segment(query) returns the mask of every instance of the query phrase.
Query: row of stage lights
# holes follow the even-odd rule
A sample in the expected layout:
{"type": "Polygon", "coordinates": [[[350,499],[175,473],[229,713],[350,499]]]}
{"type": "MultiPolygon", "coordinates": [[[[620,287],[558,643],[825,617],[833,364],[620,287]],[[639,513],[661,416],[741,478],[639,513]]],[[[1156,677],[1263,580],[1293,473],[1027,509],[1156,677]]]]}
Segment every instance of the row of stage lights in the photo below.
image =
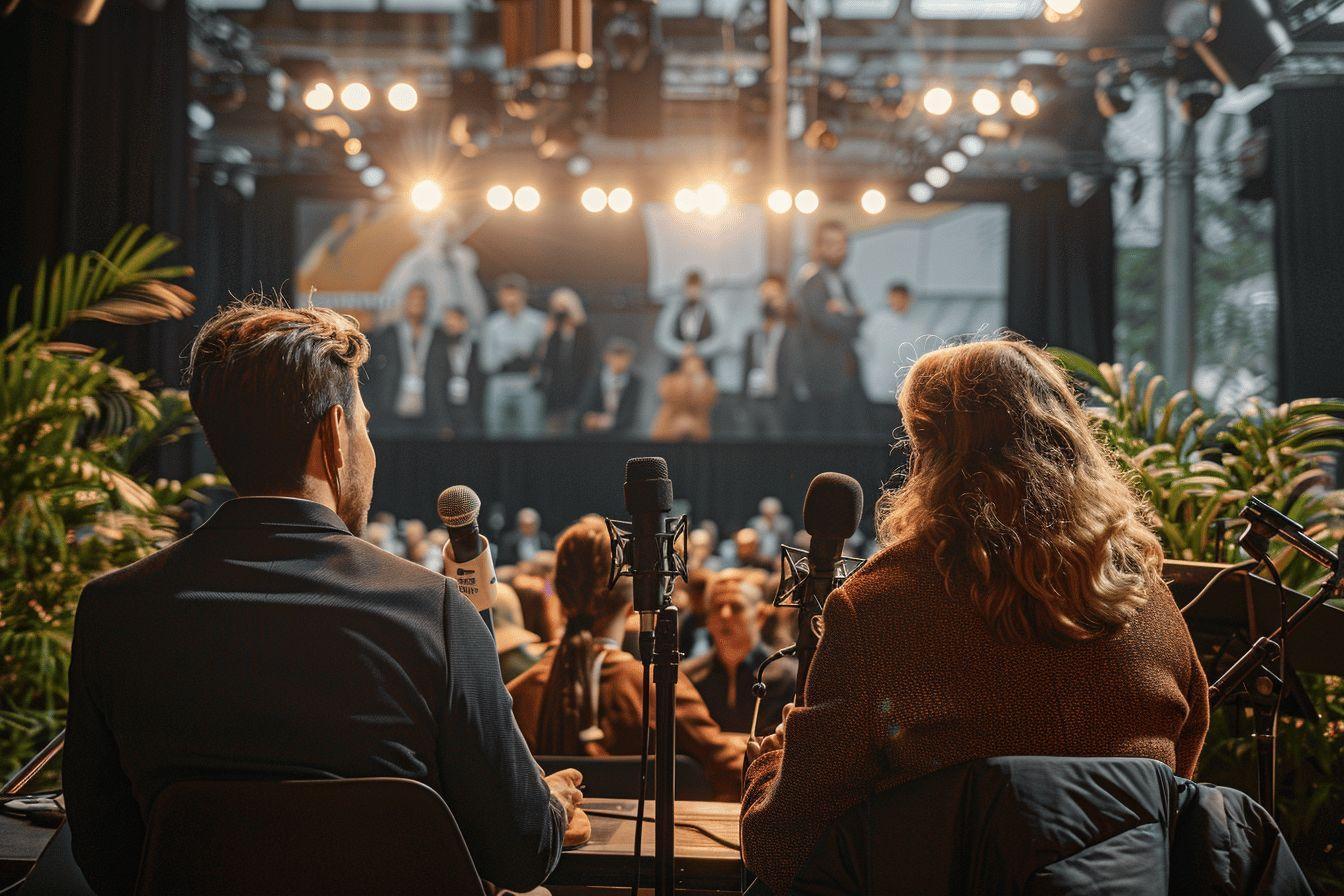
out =
{"type": "MultiPolygon", "coordinates": [[[[1040,109],[1040,101],[1029,81],[1021,80],[1008,99],[1008,106],[1016,116],[1027,119],[1035,117],[1040,109]]],[[[922,109],[930,115],[940,117],[951,111],[956,103],[956,97],[950,89],[937,84],[925,90],[921,100],[922,109]]],[[[971,108],[982,117],[990,117],[999,114],[1005,105],[1000,93],[989,87],[980,87],[971,94],[970,100],[971,108]]]]}
{"type": "MultiPolygon", "coordinates": [[[[303,101],[306,107],[315,112],[325,111],[338,100],[345,109],[357,113],[369,107],[373,100],[373,92],[369,85],[361,81],[352,81],[345,84],[338,95],[334,87],[326,81],[316,81],[304,92],[303,101]]],[[[389,86],[385,92],[386,101],[395,111],[408,112],[415,108],[419,99],[418,91],[410,82],[400,81],[389,86]]]]}

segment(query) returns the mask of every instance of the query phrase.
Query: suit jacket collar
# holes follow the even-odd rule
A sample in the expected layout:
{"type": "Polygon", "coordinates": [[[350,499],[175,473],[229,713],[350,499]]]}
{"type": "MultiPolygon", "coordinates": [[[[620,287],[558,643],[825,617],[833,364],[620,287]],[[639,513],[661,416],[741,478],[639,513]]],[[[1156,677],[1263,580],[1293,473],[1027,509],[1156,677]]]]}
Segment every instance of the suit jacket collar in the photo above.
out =
{"type": "Polygon", "coordinates": [[[206,522],[202,528],[248,529],[253,528],[280,528],[292,530],[323,530],[351,534],[349,529],[334,511],[322,504],[306,499],[272,496],[237,497],[224,503],[206,522]]]}

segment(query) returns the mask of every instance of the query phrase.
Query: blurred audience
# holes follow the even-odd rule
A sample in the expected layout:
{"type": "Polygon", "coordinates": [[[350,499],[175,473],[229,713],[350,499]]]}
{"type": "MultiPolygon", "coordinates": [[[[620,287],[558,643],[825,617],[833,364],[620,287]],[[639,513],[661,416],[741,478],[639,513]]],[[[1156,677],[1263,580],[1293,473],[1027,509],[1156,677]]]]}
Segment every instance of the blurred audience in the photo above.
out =
{"type": "Polygon", "coordinates": [[[505,534],[500,541],[499,552],[499,564],[514,564],[531,560],[541,551],[548,550],[553,546],[552,537],[541,529],[541,519],[539,514],[534,508],[524,508],[518,511],[515,521],[515,529],[505,534]]]}
{"type": "Polygon", "coordinates": [[[718,391],[713,376],[709,373],[704,357],[688,353],[674,371],[668,373],[659,382],[658,393],[662,403],[654,420],[650,435],[654,441],[707,441],[711,434],[711,415],[718,398],[718,391]]]}
{"type": "Polygon", "coordinates": [[[537,646],[543,639],[523,626],[519,594],[515,588],[501,581],[497,586],[495,603],[492,609],[495,641],[503,679],[506,683],[527,671],[540,659],[543,650],[537,646]]]}
{"type": "Polygon", "coordinates": [[[747,526],[757,531],[761,539],[760,551],[767,556],[776,556],[781,544],[788,544],[794,531],[793,521],[783,513],[782,503],[776,497],[766,497],[761,500],[758,506],[758,515],[748,521],[747,526]]]}
{"type": "Polygon", "coordinates": [[[578,407],[580,430],[587,434],[627,435],[631,432],[640,400],[642,385],[641,377],[632,369],[636,349],[633,343],[621,337],[614,337],[605,344],[601,366],[596,374],[591,377],[578,407]]]}
{"type": "Polygon", "coordinates": [[[722,348],[724,327],[715,310],[705,301],[703,275],[697,269],[685,273],[680,300],[666,302],[655,325],[655,341],[658,348],[666,356],[668,371],[675,370],[686,356],[696,355],[704,359],[708,368],[712,369],[713,359],[722,348]]]}
{"type": "Polygon", "coordinates": [[[512,438],[538,435],[542,429],[543,397],[537,386],[540,356],[547,318],[544,313],[527,305],[528,283],[521,275],[511,274],[499,278],[496,291],[498,309],[485,322],[481,341],[480,366],[488,378],[484,398],[484,418],[486,434],[492,438],[512,438]]]}
{"type": "Polygon", "coordinates": [[[561,288],[552,292],[549,299],[549,315],[546,322],[541,367],[541,385],[546,407],[546,432],[551,435],[572,433],[575,427],[577,402],[592,373],[596,360],[596,351],[590,326],[580,297],[573,289],[561,288]]]}
{"type": "Polygon", "coordinates": [[[732,566],[769,571],[775,569],[777,557],[765,553],[762,546],[762,536],[755,528],[745,527],[734,534],[732,566]]]}
{"type": "Polygon", "coordinates": [[[442,436],[450,438],[473,437],[481,434],[481,419],[485,380],[480,365],[479,346],[469,318],[463,309],[453,306],[444,311],[442,326],[431,346],[426,368],[427,372],[429,415],[442,436]]]}

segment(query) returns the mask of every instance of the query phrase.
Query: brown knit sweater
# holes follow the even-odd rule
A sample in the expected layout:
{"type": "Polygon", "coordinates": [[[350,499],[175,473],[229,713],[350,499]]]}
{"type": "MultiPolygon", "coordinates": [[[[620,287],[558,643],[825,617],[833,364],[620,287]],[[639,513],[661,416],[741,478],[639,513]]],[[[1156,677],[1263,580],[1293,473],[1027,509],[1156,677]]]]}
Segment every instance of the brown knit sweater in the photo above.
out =
{"type": "Polygon", "coordinates": [[[1058,647],[1038,643],[1006,644],[995,641],[954,577],[950,594],[927,551],[909,540],[881,551],[825,603],[823,636],[810,669],[805,700],[785,721],[785,749],[760,755],[747,769],[740,836],[746,865],[777,893],[784,891],[822,834],[841,813],[874,790],[971,759],[1004,755],[1111,756],[1149,757],[1166,763],[1182,776],[1192,776],[1208,725],[1207,683],[1186,625],[1166,587],[1155,592],[1127,628],[1110,638],[1058,647]]]}

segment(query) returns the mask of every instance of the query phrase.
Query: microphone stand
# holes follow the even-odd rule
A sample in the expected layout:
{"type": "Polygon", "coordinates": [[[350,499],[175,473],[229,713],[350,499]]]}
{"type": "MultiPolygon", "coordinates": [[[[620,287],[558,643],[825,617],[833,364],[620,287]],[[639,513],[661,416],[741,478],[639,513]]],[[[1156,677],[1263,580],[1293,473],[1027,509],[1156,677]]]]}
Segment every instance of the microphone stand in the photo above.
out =
{"type": "Polygon", "coordinates": [[[656,687],[655,723],[656,727],[655,804],[655,895],[660,896],[674,896],[676,883],[675,862],[676,686],[679,678],[678,608],[669,601],[659,609],[654,634],[653,675],[656,687]]]}

